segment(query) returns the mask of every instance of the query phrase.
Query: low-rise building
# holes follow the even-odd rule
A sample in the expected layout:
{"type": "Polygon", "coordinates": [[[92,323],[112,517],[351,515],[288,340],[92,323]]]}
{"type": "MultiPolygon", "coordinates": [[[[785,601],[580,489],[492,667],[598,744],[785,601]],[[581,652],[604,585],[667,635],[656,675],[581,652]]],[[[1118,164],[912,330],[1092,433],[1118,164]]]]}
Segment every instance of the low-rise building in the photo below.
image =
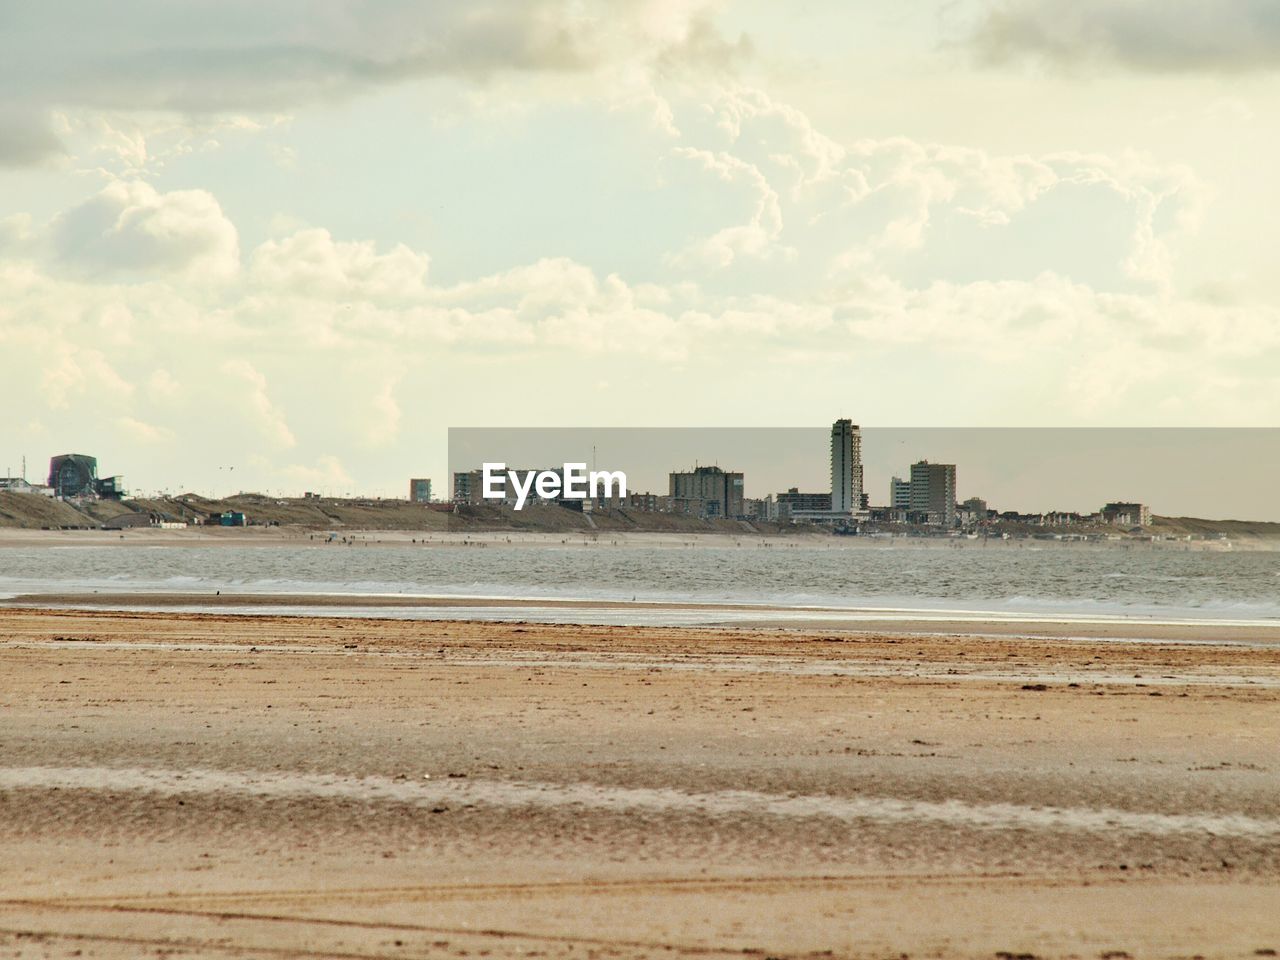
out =
{"type": "Polygon", "coordinates": [[[23,478],[13,477],[0,478],[0,492],[6,492],[53,497],[55,492],[52,487],[42,484],[33,484],[23,478]]]}
{"type": "Polygon", "coordinates": [[[910,497],[911,485],[910,481],[895,476],[891,478],[889,506],[896,509],[907,510],[911,507],[910,497]]]}
{"type": "Polygon", "coordinates": [[[1151,515],[1150,508],[1145,504],[1129,502],[1112,502],[1104,505],[1100,511],[1103,522],[1114,526],[1140,526],[1145,527],[1151,525],[1151,515]]]}
{"type": "MultiPolygon", "coordinates": [[[[501,497],[493,498],[485,497],[483,470],[454,472],[453,477],[453,502],[457,504],[477,505],[482,504],[514,506],[520,500],[512,473],[522,485],[527,482],[530,474],[554,474],[559,478],[558,491],[564,488],[564,467],[541,470],[510,469],[494,475],[494,483],[502,493],[501,497]]],[[[530,486],[525,499],[526,505],[557,503],[578,510],[584,509],[582,501],[562,500],[559,494],[549,499],[539,496],[535,486],[530,486]]],[[[602,498],[601,506],[610,505],[607,498],[602,498]]]]}
{"type": "Polygon", "coordinates": [[[659,494],[632,492],[627,494],[625,501],[621,505],[628,509],[646,512],[660,512],[664,510],[667,497],[659,494]]]}
{"type": "Polygon", "coordinates": [[[830,493],[803,492],[794,487],[785,492],[779,493],[775,496],[777,517],[780,522],[792,522],[804,520],[831,519],[832,513],[832,498],[830,493]]]}
{"type": "Polygon", "coordinates": [[[869,509],[869,520],[873,523],[885,523],[906,524],[908,517],[908,511],[905,507],[885,506],[876,506],[869,509]]]}
{"type": "Polygon", "coordinates": [[[1081,524],[1083,519],[1081,515],[1077,512],[1071,511],[1051,511],[1043,515],[1043,519],[1044,525],[1051,526],[1072,526],[1081,524]]]}
{"type": "Polygon", "coordinates": [[[413,503],[429,503],[432,499],[432,486],[430,478],[411,478],[409,482],[409,500],[413,503]]]}

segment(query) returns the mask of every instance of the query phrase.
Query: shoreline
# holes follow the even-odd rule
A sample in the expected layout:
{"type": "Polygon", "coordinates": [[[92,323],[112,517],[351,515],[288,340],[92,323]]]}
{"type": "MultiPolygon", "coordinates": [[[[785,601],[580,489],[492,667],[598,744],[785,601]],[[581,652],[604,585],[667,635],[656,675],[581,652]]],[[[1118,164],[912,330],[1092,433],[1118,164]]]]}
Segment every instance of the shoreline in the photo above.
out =
{"type": "Polygon", "coordinates": [[[520,530],[442,531],[338,527],[325,529],[285,526],[232,528],[198,527],[176,530],[150,528],[55,530],[0,526],[0,548],[145,546],[164,547],[221,546],[260,547],[301,546],[331,549],[389,547],[453,548],[516,547],[617,547],[714,548],[846,550],[851,549],[962,549],[1161,550],[1223,552],[1280,552],[1280,538],[1249,536],[1223,540],[1139,539],[1120,537],[1114,540],[1078,540],[1026,537],[971,539],[965,536],[917,536],[893,535],[835,536],[825,532],[762,533],[748,530],[715,532],[583,530],[552,532],[520,530]]]}
{"type": "Polygon", "coordinates": [[[749,603],[432,595],[303,593],[283,594],[240,592],[93,592],[26,593],[0,600],[0,609],[107,610],[136,613],[176,612],[191,615],[218,613],[237,616],[335,617],[366,620],[553,623],[568,626],[604,625],[701,629],[735,628],[765,630],[891,633],[907,636],[1009,637],[1180,643],[1228,643],[1280,648],[1280,621],[1245,621],[1222,618],[1185,618],[1138,615],[1040,614],[808,605],[786,606],[749,603]]]}

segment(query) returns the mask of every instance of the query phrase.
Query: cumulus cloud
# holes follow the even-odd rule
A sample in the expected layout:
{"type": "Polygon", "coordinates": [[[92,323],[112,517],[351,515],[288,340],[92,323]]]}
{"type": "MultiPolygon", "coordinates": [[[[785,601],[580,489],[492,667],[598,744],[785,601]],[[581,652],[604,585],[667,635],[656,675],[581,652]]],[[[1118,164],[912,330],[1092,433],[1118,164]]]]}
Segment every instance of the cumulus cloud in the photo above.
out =
{"type": "Polygon", "coordinates": [[[133,395],[134,387],[117,370],[105,350],[58,341],[53,347],[50,360],[43,368],[40,383],[40,396],[51,409],[67,409],[82,397],[89,396],[98,404],[120,400],[133,395]]]}
{"type": "Polygon", "coordinates": [[[222,367],[224,373],[243,384],[239,396],[250,413],[263,437],[285,449],[296,446],[297,441],[287,422],[283,413],[273,402],[268,393],[267,379],[252,363],[243,359],[225,361],[222,367]]]}
{"type": "Polygon", "coordinates": [[[751,400],[791,416],[849,388],[850,370],[870,419],[883,399],[882,417],[984,417],[977,395],[1014,396],[1020,380],[1035,398],[1017,407],[1030,419],[1169,417],[1259,421],[1279,416],[1280,316],[1246,297],[1195,301],[1177,291],[1178,238],[1196,229],[1206,195],[1192,172],[1138,155],[1006,154],[900,137],[839,142],[818,131],[803,113],[753,90],[725,83],[712,98],[671,97],[669,129],[653,133],[667,176],[686,178],[654,201],[685,203],[695,190],[701,220],[654,217],[655,231],[669,229],[639,268],[611,270],[608,255],[532,256],[471,273],[451,262],[448,282],[432,279],[429,251],[343,236],[293,220],[276,222],[239,271],[238,235],[214,197],[200,191],[168,193],[120,180],[43,226],[21,217],[0,225],[14,240],[0,258],[0,340],[13,390],[40,397],[57,424],[95,416],[103,433],[154,457],[199,435],[201,453],[246,466],[255,455],[274,484],[345,491],[367,485],[375,462],[419,450],[463,397],[467,416],[582,416],[582,384],[606,381],[637,423],[681,416],[689,371],[709,384],[710,416],[733,417],[751,400]],[[939,390],[900,395],[902,369],[928,369],[939,390]],[[1223,388],[1188,409],[1186,382],[1211,378],[1223,388]],[[695,251],[678,275],[664,269],[664,258],[695,251]],[[940,413],[935,398],[943,392],[957,399],[940,413]],[[991,391],[968,390],[977,375],[991,391]],[[213,273],[221,283],[191,283],[213,273]]]}
{"type": "Polygon", "coordinates": [[[747,222],[722,228],[710,236],[693,241],[683,250],[670,259],[675,265],[701,265],[715,267],[727,267],[740,257],[763,259],[780,252],[788,255],[792,251],[780,250],[774,245],[784,227],[778,195],[762,172],[754,165],[730,154],[679,146],[674,154],[692,160],[725,183],[741,183],[747,185],[754,199],[747,222]]]}
{"type": "Polygon", "coordinates": [[[253,279],[262,286],[336,298],[361,297],[375,300],[420,298],[425,292],[429,257],[399,244],[386,254],[379,254],[371,242],[336,242],[326,229],[303,229],[283,239],[267,241],[254,251],[251,270],[253,279]]]}
{"type": "Polygon", "coordinates": [[[174,433],[171,429],[146,422],[133,417],[125,416],[117,419],[116,423],[119,428],[132,439],[140,443],[149,444],[155,444],[169,441],[173,439],[174,433]]]}
{"type": "Polygon", "coordinates": [[[647,305],[644,296],[615,274],[600,278],[591,268],[568,258],[545,258],[534,263],[433,291],[428,309],[413,312],[412,328],[430,338],[453,344],[479,344],[487,350],[523,350],[532,347],[561,348],[584,354],[621,351],[670,359],[684,356],[685,347],[670,313],[647,305]]]}
{"type": "Polygon", "coordinates": [[[705,277],[735,265],[752,267],[733,271],[734,284],[830,283],[863,271],[912,271],[945,279],[990,276],[1004,270],[1023,280],[1049,269],[1109,288],[1168,288],[1173,284],[1177,243],[1197,229],[1209,192],[1189,168],[1134,154],[1007,154],[899,136],[839,142],[821,133],[803,112],[743,84],[726,83],[707,104],[673,101],[673,118],[681,139],[669,155],[704,174],[691,188],[699,190],[699,210],[728,210],[715,228],[671,247],[666,262],[705,277]],[[1105,224],[1106,250],[1098,241],[1099,224],[1105,224]]]}
{"type": "Polygon", "coordinates": [[[395,397],[395,392],[399,378],[389,378],[384,374],[384,381],[371,399],[366,434],[367,442],[372,446],[385,446],[395,441],[400,433],[402,414],[401,408],[395,397]]]}
{"type": "Polygon", "coordinates": [[[339,457],[331,454],[325,454],[316,458],[313,464],[291,464],[278,469],[279,474],[297,488],[331,494],[346,494],[352,492],[356,484],[339,457]]]}
{"type": "Polygon", "coordinates": [[[139,277],[176,274],[195,279],[225,279],[239,271],[238,233],[212,194],[202,190],[185,190],[162,193],[144,182],[112,182],[96,196],[56,218],[50,227],[55,260],[72,273],[92,278],[139,277]]]}
{"type": "Polygon", "coordinates": [[[1031,56],[1065,66],[1090,63],[1110,63],[1137,70],[1156,72],[1203,71],[1234,73],[1280,69],[1280,8],[1271,0],[1126,0],[1004,0],[985,12],[970,40],[984,59],[1000,62],[1031,56]]]}
{"type": "Polygon", "coordinates": [[[636,61],[671,66],[704,64],[721,70],[750,52],[749,40],[723,40],[712,23],[720,0],[479,0],[469,3],[422,3],[415,0],[278,0],[266,5],[248,0],[191,0],[178,9],[162,0],[132,0],[107,6],[87,0],[57,0],[19,6],[7,12],[0,36],[0,91],[22,92],[7,118],[0,99],[0,166],[38,163],[64,150],[48,121],[50,110],[158,111],[177,114],[272,113],[422,77],[455,77],[482,82],[499,74],[588,73],[613,64],[636,61]]]}

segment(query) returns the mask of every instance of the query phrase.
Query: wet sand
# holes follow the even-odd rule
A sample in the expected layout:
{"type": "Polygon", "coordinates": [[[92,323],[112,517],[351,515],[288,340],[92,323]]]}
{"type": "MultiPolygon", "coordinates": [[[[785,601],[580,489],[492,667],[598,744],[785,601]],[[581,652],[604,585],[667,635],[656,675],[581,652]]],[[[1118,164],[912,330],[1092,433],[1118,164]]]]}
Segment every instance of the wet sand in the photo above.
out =
{"type": "Polygon", "coordinates": [[[911,610],[732,603],[387,594],[261,593],[231,592],[137,592],[113,591],[28,594],[0,600],[0,607],[118,610],[134,612],[175,610],[185,613],[224,611],[242,614],[330,615],[347,617],[537,622],[633,626],[658,625],[838,632],[887,633],[905,636],[949,636],[1152,641],[1261,645],[1280,648],[1280,622],[1178,619],[1174,618],[971,612],[952,610],[911,610]]]}
{"type": "Polygon", "coordinates": [[[1194,634],[1159,642],[892,635],[876,630],[689,629],[0,608],[0,956],[560,957],[821,956],[1253,957],[1280,947],[1280,650],[1194,634]]]}

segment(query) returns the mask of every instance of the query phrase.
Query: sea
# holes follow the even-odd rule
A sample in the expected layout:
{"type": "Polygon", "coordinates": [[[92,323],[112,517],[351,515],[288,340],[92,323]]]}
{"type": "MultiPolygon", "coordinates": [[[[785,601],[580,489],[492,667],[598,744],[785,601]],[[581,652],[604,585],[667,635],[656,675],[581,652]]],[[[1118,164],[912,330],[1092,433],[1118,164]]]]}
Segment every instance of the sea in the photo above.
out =
{"type": "Polygon", "coordinates": [[[145,609],[128,594],[180,594],[183,604],[165,609],[205,610],[204,595],[235,594],[238,611],[438,619],[457,618],[615,624],[694,625],[760,621],[849,620],[995,620],[1280,625],[1280,552],[1185,549],[1160,545],[1078,545],[1024,541],[947,544],[898,542],[837,548],[781,542],[718,546],[571,544],[406,544],[349,547],[340,544],[175,546],[148,545],[0,547],[0,598],[63,594],[120,595],[119,609],[145,609]],[[455,598],[459,605],[413,606],[413,598],[455,598]],[[254,604],[254,596],[296,598],[296,603],[254,604]],[[320,594],[331,598],[321,610],[315,602],[320,594]],[[386,600],[397,596],[407,600],[402,608],[386,600]]]}

